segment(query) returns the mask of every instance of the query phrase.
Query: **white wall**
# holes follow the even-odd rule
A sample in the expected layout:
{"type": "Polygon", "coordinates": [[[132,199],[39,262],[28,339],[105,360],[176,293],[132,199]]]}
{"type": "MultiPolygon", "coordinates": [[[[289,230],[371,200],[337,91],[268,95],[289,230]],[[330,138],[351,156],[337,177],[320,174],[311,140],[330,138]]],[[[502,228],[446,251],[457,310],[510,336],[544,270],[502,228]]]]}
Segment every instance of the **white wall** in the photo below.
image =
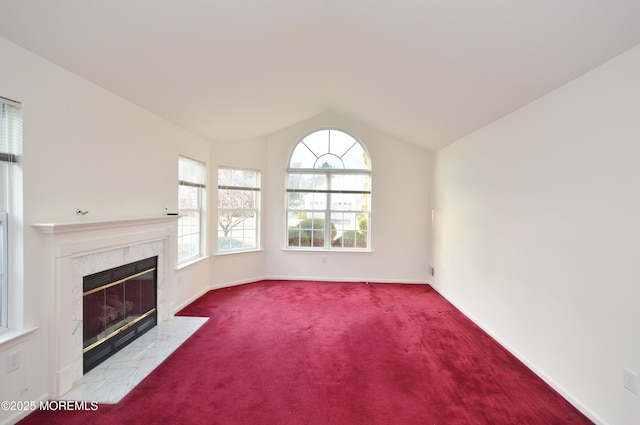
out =
{"type": "Polygon", "coordinates": [[[328,112],[268,136],[268,180],[264,186],[269,194],[266,206],[266,275],[273,278],[302,279],[317,279],[417,283],[426,283],[429,254],[429,224],[422,219],[429,209],[430,165],[431,158],[429,153],[334,112],[328,112]],[[367,147],[371,158],[372,170],[371,244],[374,252],[366,253],[314,252],[285,251],[285,191],[286,171],[290,153],[299,140],[315,129],[332,127],[344,130],[356,137],[367,147]]]}
{"type": "Polygon", "coordinates": [[[640,46],[556,91],[438,152],[434,159],[434,245],[435,287],[469,316],[494,335],[598,422],[613,424],[640,424],[640,397],[623,388],[623,366],[640,372],[640,233],[640,46]]]}
{"type": "MultiPolygon", "coordinates": [[[[21,350],[22,368],[8,374],[0,367],[0,400],[36,400],[47,395],[46,369],[48,344],[47,325],[51,315],[49,277],[44,272],[50,253],[45,251],[43,236],[30,225],[41,222],[111,219],[162,215],[166,206],[171,211],[177,211],[177,157],[181,153],[209,162],[209,143],[197,137],[3,39],[0,39],[0,95],[23,102],[24,149],[24,304],[10,306],[23,310],[25,327],[39,327],[37,331],[17,343],[0,345],[0,365],[4,365],[6,354],[21,350]],[[91,211],[84,218],[77,218],[75,208],[91,211]]],[[[209,267],[207,263],[197,275],[197,284],[178,287],[175,294],[177,305],[193,296],[192,292],[207,284],[209,267]]],[[[15,412],[0,411],[0,423],[7,421],[15,412]]]]}

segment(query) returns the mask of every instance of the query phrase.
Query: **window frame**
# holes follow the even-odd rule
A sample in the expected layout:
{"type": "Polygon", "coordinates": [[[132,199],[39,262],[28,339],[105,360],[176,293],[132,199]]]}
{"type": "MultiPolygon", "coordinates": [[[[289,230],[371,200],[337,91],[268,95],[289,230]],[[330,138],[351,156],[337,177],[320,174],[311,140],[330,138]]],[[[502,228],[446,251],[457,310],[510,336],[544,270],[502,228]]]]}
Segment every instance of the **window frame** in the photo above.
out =
{"type": "MultiPolygon", "coordinates": [[[[261,250],[260,226],[261,216],[261,173],[259,169],[255,169],[229,166],[218,166],[218,186],[217,223],[216,254],[228,254],[261,250]],[[244,247],[231,247],[224,249],[220,249],[220,231],[221,233],[220,219],[221,211],[232,211],[235,210],[252,212],[254,217],[253,239],[255,240],[254,246],[244,247]],[[253,208],[221,208],[221,192],[226,190],[251,192],[254,197],[253,202],[253,208]],[[223,170],[234,172],[249,172],[254,173],[255,186],[224,184],[220,184],[220,172],[223,170]]],[[[243,234],[246,227],[242,226],[243,234]]],[[[241,223],[246,222],[243,219],[241,223]]]]}
{"type": "MultiPolygon", "coordinates": [[[[334,127],[316,129],[307,134],[294,145],[290,153],[286,173],[285,194],[285,250],[302,251],[372,252],[371,241],[371,217],[372,175],[371,158],[365,145],[357,138],[348,132],[334,127]],[[357,144],[365,157],[364,162],[367,168],[324,168],[322,165],[318,166],[318,160],[332,156],[338,157],[344,166],[342,157],[332,153],[330,143],[331,131],[337,131],[343,133],[353,139],[354,145],[357,144]],[[293,158],[298,147],[309,137],[328,130],[328,139],[326,152],[315,151],[314,168],[292,166],[293,158]],[[311,236],[310,246],[302,245],[302,226],[298,231],[299,245],[292,245],[290,237],[293,228],[290,224],[290,217],[294,214],[312,214],[311,235],[318,230],[322,232],[322,245],[313,246],[315,238],[311,236]],[[324,237],[324,235],[331,235],[335,231],[332,225],[334,215],[343,213],[354,214],[354,228],[345,230],[353,232],[354,246],[344,247],[344,238],[341,246],[334,246],[333,242],[338,239],[324,237]],[[290,193],[313,194],[326,194],[324,201],[324,208],[316,208],[293,209],[290,202],[290,193]],[[355,176],[359,175],[366,176],[368,184],[368,190],[360,189],[350,190],[332,188],[332,176],[346,176],[348,175],[355,176]],[[335,209],[333,197],[345,194],[360,194],[367,198],[362,203],[367,206],[366,210],[346,209],[335,209]],[[291,187],[291,175],[324,176],[325,188],[297,188],[291,187]],[[362,232],[358,230],[358,215],[364,215],[366,222],[366,247],[358,247],[358,237],[362,232]],[[318,215],[323,216],[324,224],[322,229],[312,228],[318,215]]],[[[335,229],[336,235],[339,230],[335,229]]]]}
{"type": "MultiPolygon", "coordinates": [[[[8,213],[4,211],[0,211],[0,293],[0,332],[10,329],[8,321],[9,317],[8,311],[9,305],[8,301],[9,273],[10,269],[9,264],[9,257],[8,253],[9,249],[8,232],[8,213]]],[[[0,172],[5,173],[5,169],[0,172]]]]}
{"type": "Polygon", "coordinates": [[[178,202],[178,228],[176,240],[177,250],[177,262],[178,266],[186,265],[202,258],[206,257],[206,180],[207,172],[206,163],[183,155],[179,155],[178,202]],[[196,203],[195,207],[187,208],[181,208],[181,192],[185,188],[196,189],[196,203]],[[181,241],[188,237],[193,237],[197,236],[196,250],[193,254],[186,256],[181,256],[181,241]],[[183,161],[192,163],[200,168],[200,174],[199,178],[191,178],[181,175],[180,171],[183,161]],[[185,233],[184,230],[187,226],[184,221],[195,216],[196,217],[197,227],[196,232],[185,233]]]}
{"type": "MultiPolygon", "coordinates": [[[[23,258],[20,249],[22,242],[22,231],[21,220],[15,217],[22,217],[22,170],[20,165],[22,152],[22,104],[0,96],[0,188],[0,245],[0,334],[11,335],[13,331],[21,328],[23,321],[20,303],[23,287],[22,282],[23,258]]],[[[0,343],[6,342],[4,337],[0,343]]]]}

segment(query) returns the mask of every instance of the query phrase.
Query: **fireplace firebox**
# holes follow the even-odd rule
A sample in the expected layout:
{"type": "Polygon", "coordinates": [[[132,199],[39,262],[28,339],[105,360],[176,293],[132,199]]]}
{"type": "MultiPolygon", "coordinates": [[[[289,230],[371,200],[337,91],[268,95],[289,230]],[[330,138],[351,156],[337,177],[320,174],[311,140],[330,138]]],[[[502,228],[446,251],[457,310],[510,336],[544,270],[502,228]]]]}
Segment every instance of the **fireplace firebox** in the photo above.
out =
{"type": "Polygon", "coordinates": [[[86,373],[146,332],[157,324],[157,256],[131,263],[83,277],[83,373],[86,373]]]}

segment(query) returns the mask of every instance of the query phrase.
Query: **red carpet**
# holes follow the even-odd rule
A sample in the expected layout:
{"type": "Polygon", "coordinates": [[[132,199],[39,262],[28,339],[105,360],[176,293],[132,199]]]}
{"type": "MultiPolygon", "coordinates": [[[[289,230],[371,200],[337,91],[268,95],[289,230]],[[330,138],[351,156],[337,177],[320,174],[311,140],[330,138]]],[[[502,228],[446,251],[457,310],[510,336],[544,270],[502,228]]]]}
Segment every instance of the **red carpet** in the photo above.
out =
{"type": "Polygon", "coordinates": [[[117,405],[102,405],[97,412],[33,412],[21,424],[313,424],[587,424],[592,423],[427,285],[414,285],[280,281],[265,281],[210,292],[183,310],[180,314],[212,317],[204,326],[117,405]]]}

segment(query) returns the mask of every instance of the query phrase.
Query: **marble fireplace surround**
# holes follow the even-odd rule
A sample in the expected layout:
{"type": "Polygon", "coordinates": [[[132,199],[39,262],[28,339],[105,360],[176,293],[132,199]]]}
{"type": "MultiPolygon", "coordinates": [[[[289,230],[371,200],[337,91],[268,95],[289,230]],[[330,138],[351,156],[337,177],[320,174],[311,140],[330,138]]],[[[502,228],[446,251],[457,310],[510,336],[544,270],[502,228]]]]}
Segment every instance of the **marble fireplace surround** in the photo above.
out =
{"type": "Polygon", "coordinates": [[[177,216],[161,216],[156,217],[101,221],[81,221],[70,223],[46,223],[33,225],[44,234],[51,257],[47,274],[51,281],[52,319],[50,324],[49,391],[51,397],[59,397],[81,382],[83,377],[82,362],[83,329],[82,314],[82,280],[83,276],[158,255],[157,278],[157,302],[158,324],[170,319],[173,315],[172,290],[174,279],[176,225],[177,216]]]}

